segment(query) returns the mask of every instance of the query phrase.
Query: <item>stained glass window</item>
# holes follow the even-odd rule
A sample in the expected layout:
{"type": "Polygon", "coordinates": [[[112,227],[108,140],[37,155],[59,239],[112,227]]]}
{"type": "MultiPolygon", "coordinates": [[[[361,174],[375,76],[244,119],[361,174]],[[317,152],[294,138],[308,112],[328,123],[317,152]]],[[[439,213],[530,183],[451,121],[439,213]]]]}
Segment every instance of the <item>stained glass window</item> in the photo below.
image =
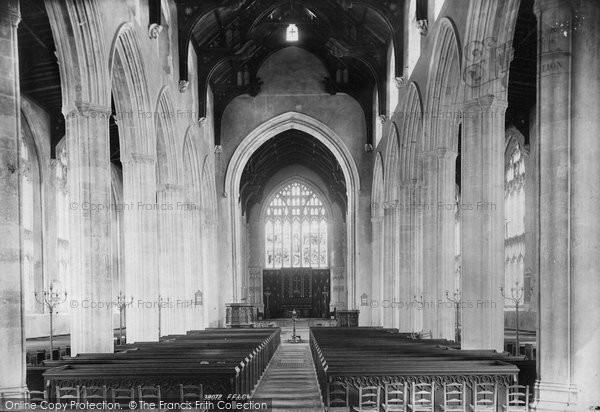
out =
{"type": "Polygon", "coordinates": [[[269,268],[312,267],[321,268],[328,267],[328,225],[325,208],[321,199],[310,189],[305,185],[299,182],[293,182],[285,187],[274,197],[266,211],[265,234],[265,266],[269,268]]]}
{"type": "MultiPolygon", "coordinates": [[[[521,288],[523,286],[527,287],[527,292],[524,300],[529,302],[529,294],[528,285],[524,285],[525,226],[525,165],[523,153],[519,144],[515,144],[514,148],[506,162],[505,173],[505,286],[508,290],[518,282],[521,288]]],[[[508,306],[515,306],[512,301],[506,300],[505,304],[508,306]]]]}

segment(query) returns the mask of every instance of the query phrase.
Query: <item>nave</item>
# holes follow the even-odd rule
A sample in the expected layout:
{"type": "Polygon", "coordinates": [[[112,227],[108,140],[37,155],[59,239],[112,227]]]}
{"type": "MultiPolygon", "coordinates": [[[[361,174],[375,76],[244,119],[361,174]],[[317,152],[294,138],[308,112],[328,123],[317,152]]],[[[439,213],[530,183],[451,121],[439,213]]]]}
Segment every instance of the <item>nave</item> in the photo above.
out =
{"type": "MultiPolygon", "coordinates": [[[[518,383],[529,387],[530,410],[578,412],[600,408],[600,284],[598,277],[600,238],[600,171],[599,68],[600,2],[591,0],[0,0],[0,348],[0,400],[57,395],[50,382],[73,387],[67,377],[104,371],[115,381],[135,370],[156,397],[158,384],[167,396],[179,399],[189,383],[195,394],[209,371],[228,389],[248,394],[264,374],[265,393],[277,394],[277,383],[320,389],[322,405],[327,406],[327,384],[341,382],[353,407],[369,385],[383,405],[389,393],[415,394],[414,384],[435,384],[435,408],[442,400],[446,375],[466,376],[472,365],[483,367],[482,376],[511,376],[512,366],[488,364],[499,361],[519,368],[518,383]],[[302,351],[281,345],[282,359],[304,359],[296,378],[277,379],[285,362],[272,363],[270,379],[263,354],[276,338],[270,336],[295,310],[315,331],[302,351]],[[444,359],[422,377],[413,366],[411,357],[444,359]],[[354,331],[339,342],[322,332],[329,327],[354,331]],[[379,381],[357,376],[353,363],[379,377],[379,381]],[[157,376],[164,363],[174,367],[171,375],[157,376]],[[201,367],[191,368],[184,360],[189,354],[201,367]],[[470,350],[482,359],[461,359],[470,350]],[[387,391],[385,383],[404,384],[387,391]],[[369,362],[384,352],[386,360],[369,362]]],[[[126,382],[106,389],[124,389],[124,399],[140,400],[139,383],[126,382]]],[[[499,408],[508,382],[496,379],[499,408]]],[[[470,399],[476,388],[453,387],[470,399]]],[[[301,405],[317,401],[312,390],[301,405]]],[[[103,388],[95,381],[83,386],[103,388]]]]}

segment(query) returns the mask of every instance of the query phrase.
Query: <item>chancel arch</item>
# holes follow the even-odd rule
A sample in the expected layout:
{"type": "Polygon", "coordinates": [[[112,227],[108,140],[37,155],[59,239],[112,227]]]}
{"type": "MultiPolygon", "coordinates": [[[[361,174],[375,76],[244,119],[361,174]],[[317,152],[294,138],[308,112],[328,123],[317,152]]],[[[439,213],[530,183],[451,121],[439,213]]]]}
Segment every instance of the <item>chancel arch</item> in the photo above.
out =
{"type": "Polygon", "coordinates": [[[242,293],[242,279],[245,272],[240,241],[242,222],[242,218],[239,201],[241,176],[248,161],[254,152],[263,144],[277,135],[287,130],[296,129],[311,135],[324,145],[333,155],[341,168],[346,182],[347,192],[347,216],[346,220],[347,238],[347,254],[346,275],[349,299],[355,299],[355,226],[356,216],[358,205],[358,195],[360,188],[360,177],[353,157],[340,137],[322,122],[302,113],[294,112],[288,112],[275,117],[265,122],[252,131],[237,147],[228,166],[225,178],[225,193],[229,200],[231,223],[232,243],[233,247],[232,254],[233,282],[235,294],[233,299],[237,300],[242,293]]]}

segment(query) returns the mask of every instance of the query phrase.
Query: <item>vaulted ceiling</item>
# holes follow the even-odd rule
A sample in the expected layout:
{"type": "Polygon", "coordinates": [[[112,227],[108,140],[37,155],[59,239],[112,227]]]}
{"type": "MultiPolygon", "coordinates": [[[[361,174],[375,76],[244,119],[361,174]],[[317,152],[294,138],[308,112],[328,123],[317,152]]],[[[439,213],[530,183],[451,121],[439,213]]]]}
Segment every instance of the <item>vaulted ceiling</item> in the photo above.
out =
{"type": "Polygon", "coordinates": [[[273,175],[284,168],[291,165],[302,165],[312,170],[328,184],[327,190],[331,200],[339,204],[344,211],[347,203],[346,184],[342,169],[332,153],[324,144],[312,136],[304,132],[292,129],[279,134],[262,145],[251,157],[245,167],[240,184],[241,203],[244,214],[253,204],[259,203],[263,200],[264,192],[264,186],[273,175]]]}
{"type": "MultiPolygon", "coordinates": [[[[332,94],[343,92],[353,96],[362,106],[367,124],[367,143],[371,143],[373,95],[374,88],[378,86],[380,99],[379,106],[381,115],[386,112],[385,94],[388,49],[390,44],[402,45],[404,2],[396,0],[361,0],[355,1],[325,0],[235,0],[216,1],[176,0],[178,7],[180,54],[180,80],[188,80],[188,48],[191,41],[198,58],[199,96],[205,96],[208,86],[213,91],[215,104],[215,143],[220,145],[220,121],[224,109],[234,97],[244,94],[258,95],[262,79],[257,79],[257,73],[264,60],[278,50],[293,45],[304,48],[317,56],[324,63],[330,75],[323,79],[324,90],[332,94]],[[297,24],[300,39],[295,43],[286,42],[285,35],[288,24],[297,24]],[[348,72],[348,81],[339,81],[338,71],[348,72]],[[249,81],[238,84],[238,74],[247,76],[249,81]]],[[[396,54],[397,77],[402,75],[402,52],[396,54]]],[[[206,115],[206,99],[200,103],[201,117],[206,115]]]]}

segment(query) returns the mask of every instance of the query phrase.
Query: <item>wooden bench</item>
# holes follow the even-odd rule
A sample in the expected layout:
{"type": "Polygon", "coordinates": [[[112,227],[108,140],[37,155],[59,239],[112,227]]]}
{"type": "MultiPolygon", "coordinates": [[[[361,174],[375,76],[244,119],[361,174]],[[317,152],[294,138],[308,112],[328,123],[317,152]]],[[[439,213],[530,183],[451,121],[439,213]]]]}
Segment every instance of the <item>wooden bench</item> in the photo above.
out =
{"type": "MultiPolygon", "coordinates": [[[[310,345],[322,393],[326,393],[327,385],[336,382],[346,385],[350,390],[351,404],[357,405],[358,399],[358,389],[362,387],[376,387],[385,388],[385,384],[394,383],[410,386],[414,383],[433,383],[439,388],[443,388],[444,383],[464,382],[467,387],[474,388],[476,383],[487,382],[496,383],[498,388],[503,388],[518,381],[519,368],[509,362],[523,361],[523,357],[517,357],[491,350],[458,350],[452,342],[436,339],[417,340],[376,328],[354,328],[350,330],[331,328],[310,328],[310,345]]],[[[436,404],[442,403],[443,390],[436,392],[436,404]]]]}
{"type": "Polygon", "coordinates": [[[114,388],[124,390],[160,386],[162,399],[179,399],[182,385],[186,387],[203,387],[204,394],[250,394],[280,343],[280,329],[261,329],[257,331],[250,330],[236,331],[214,330],[198,331],[185,335],[174,335],[159,342],[145,342],[120,346],[118,352],[110,354],[81,354],[75,357],[45,362],[46,371],[42,374],[49,394],[56,394],[56,389],[65,386],[93,387],[106,386],[110,393],[114,388]]]}

